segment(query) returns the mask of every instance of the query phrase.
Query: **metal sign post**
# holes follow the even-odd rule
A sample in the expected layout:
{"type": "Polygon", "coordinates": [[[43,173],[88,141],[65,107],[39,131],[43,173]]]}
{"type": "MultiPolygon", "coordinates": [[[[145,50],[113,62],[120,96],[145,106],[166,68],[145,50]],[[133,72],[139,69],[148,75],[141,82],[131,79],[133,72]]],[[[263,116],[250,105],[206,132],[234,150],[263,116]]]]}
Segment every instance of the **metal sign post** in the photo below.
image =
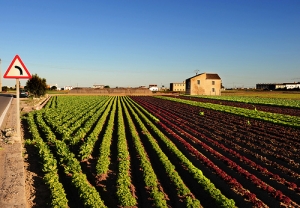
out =
{"type": "Polygon", "coordinates": [[[16,120],[17,124],[16,130],[17,132],[17,138],[21,138],[20,125],[21,121],[20,123],[20,101],[19,97],[20,93],[18,92],[20,92],[19,87],[20,89],[19,82],[20,84],[19,79],[20,78],[16,78],[16,92],[17,106],[16,104],[17,108],[17,122],[16,120]]]}
{"type": "Polygon", "coordinates": [[[16,122],[17,122],[16,126],[17,138],[20,139],[21,139],[20,119],[20,92],[19,88],[20,88],[19,79],[29,79],[31,78],[31,74],[29,72],[21,59],[18,55],[16,55],[9,66],[3,77],[6,78],[12,78],[16,79],[16,102],[17,109],[16,117],[17,115],[16,122]]]}

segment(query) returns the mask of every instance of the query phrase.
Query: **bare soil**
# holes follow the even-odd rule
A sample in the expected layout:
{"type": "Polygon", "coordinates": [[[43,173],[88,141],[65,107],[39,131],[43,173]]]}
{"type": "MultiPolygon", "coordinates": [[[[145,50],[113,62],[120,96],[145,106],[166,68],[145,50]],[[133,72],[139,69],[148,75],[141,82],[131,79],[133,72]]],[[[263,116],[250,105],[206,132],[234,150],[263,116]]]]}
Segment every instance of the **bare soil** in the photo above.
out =
{"type": "Polygon", "coordinates": [[[24,160],[25,184],[25,191],[27,203],[27,207],[29,208],[50,207],[49,204],[49,200],[50,192],[45,184],[43,180],[43,174],[35,151],[33,147],[25,147],[24,160]]]}
{"type": "MultiPolygon", "coordinates": [[[[40,163],[38,159],[38,154],[33,146],[26,145],[25,140],[30,138],[29,131],[26,122],[22,119],[21,127],[23,147],[24,166],[25,180],[25,191],[27,203],[27,208],[44,208],[49,207],[49,200],[50,192],[48,188],[45,184],[43,180],[43,174],[42,169],[40,163]]],[[[21,114],[23,116],[33,110],[35,110],[33,102],[20,101],[21,114]]]]}

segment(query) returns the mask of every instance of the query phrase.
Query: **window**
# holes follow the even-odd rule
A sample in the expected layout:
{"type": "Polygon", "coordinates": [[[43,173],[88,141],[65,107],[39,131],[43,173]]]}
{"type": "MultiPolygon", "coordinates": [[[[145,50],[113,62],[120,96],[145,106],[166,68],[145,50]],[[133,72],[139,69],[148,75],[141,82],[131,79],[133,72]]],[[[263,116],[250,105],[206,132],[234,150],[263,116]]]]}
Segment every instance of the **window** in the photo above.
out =
{"type": "Polygon", "coordinates": [[[200,80],[197,80],[197,84],[200,85],[200,80]]]}
{"type": "Polygon", "coordinates": [[[212,88],[212,92],[215,92],[215,88],[212,88]]]}
{"type": "Polygon", "coordinates": [[[212,81],[212,85],[215,85],[215,81],[212,81]]]}

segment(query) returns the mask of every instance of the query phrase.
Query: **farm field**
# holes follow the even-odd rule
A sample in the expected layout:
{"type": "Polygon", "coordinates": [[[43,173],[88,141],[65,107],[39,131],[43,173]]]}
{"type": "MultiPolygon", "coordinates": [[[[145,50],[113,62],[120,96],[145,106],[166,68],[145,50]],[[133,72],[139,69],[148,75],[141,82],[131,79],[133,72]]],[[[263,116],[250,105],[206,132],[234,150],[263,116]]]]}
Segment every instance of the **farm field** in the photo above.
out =
{"type": "Polygon", "coordinates": [[[288,99],[291,100],[291,99],[296,100],[300,100],[300,95],[299,91],[266,91],[248,90],[224,90],[226,91],[222,91],[222,97],[231,96],[251,97],[270,98],[288,99]]]}
{"type": "Polygon", "coordinates": [[[61,96],[52,96],[43,109],[26,114],[26,124],[30,130],[26,140],[26,148],[34,148],[40,161],[43,179],[49,194],[46,206],[53,207],[300,207],[300,175],[299,166],[300,133],[299,122],[300,108],[296,108],[270,105],[252,104],[228,101],[216,101],[212,99],[190,98],[183,96],[172,97],[168,96],[61,96]]]}

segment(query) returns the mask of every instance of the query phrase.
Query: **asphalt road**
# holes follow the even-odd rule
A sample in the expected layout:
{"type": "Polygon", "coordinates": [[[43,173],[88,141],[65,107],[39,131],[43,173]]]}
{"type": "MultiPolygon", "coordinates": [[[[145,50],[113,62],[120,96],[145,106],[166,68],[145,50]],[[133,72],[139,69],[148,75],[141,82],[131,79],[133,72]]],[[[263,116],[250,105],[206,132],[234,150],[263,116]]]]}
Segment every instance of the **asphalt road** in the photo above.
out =
{"type": "Polygon", "coordinates": [[[11,101],[13,98],[11,94],[0,94],[0,128],[1,126],[3,121],[6,113],[9,107],[9,105],[11,101]]]}

